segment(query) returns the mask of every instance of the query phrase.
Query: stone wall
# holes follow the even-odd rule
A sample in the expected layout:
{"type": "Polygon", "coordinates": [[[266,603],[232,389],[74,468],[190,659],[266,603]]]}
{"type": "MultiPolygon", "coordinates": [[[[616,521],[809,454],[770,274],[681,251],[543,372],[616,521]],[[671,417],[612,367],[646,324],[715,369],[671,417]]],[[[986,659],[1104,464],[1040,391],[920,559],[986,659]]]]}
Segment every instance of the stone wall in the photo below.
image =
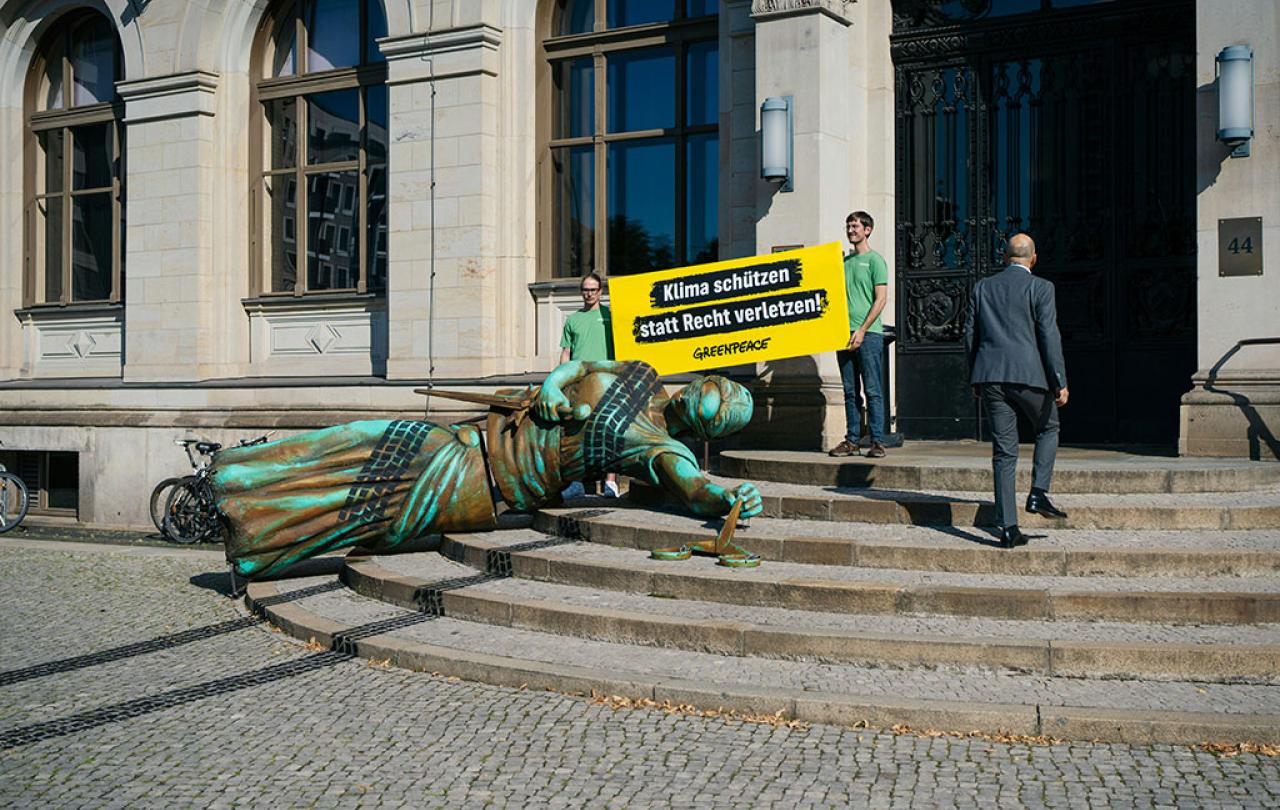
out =
{"type": "Polygon", "coordinates": [[[1181,411],[1180,450],[1185,455],[1230,456],[1280,460],[1280,344],[1237,345],[1239,341],[1261,338],[1280,338],[1280,8],[1271,2],[1223,3],[1201,0],[1197,5],[1197,90],[1198,367],[1193,390],[1184,396],[1181,411]],[[1227,147],[1216,140],[1218,100],[1214,58],[1225,45],[1250,44],[1254,54],[1254,136],[1249,157],[1231,158],[1227,147]],[[1219,219],[1261,216],[1263,223],[1263,275],[1248,277],[1219,276],[1219,219]]]}

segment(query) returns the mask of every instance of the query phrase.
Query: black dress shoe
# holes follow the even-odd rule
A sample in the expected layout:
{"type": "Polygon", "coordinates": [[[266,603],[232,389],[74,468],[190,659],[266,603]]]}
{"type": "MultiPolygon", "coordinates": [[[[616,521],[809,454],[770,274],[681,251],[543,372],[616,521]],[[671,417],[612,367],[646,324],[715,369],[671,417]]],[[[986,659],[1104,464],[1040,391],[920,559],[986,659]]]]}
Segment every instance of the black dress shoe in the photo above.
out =
{"type": "Polygon", "coordinates": [[[1033,490],[1027,497],[1025,508],[1026,512],[1037,514],[1047,518],[1064,519],[1068,516],[1066,512],[1054,506],[1050,500],[1046,492],[1033,490]]]}
{"type": "Polygon", "coordinates": [[[1022,534],[1017,525],[1007,527],[999,527],[1000,548],[1010,549],[1027,544],[1029,539],[1022,534]]]}

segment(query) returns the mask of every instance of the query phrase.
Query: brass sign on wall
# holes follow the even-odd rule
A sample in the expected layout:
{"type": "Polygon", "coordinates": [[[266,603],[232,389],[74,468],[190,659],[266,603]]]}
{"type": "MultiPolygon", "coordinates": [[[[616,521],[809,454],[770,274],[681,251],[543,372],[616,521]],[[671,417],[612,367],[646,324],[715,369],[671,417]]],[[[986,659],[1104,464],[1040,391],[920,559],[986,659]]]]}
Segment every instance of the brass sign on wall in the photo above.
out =
{"type": "Polygon", "coordinates": [[[1219,219],[1219,275],[1223,277],[1234,276],[1259,276],[1263,274],[1262,217],[1219,219]]]}

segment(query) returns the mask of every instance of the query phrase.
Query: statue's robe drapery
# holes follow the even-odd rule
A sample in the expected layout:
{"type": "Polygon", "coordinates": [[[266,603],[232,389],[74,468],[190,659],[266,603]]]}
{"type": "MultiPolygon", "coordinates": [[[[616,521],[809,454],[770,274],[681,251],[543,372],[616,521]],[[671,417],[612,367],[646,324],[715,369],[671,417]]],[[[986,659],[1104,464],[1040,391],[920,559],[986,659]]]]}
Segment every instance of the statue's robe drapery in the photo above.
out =
{"type": "Polygon", "coordinates": [[[436,532],[487,529],[496,525],[479,433],[474,427],[450,428],[423,421],[378,420],[357,422],[309,432],[267,444],[226,449],[218,454],[210,476],[215,502],[227,528],[227,556],[241,576],[253,578],[269,575],[301,560],[353,545],[389,550],[408,540],[436,532]]]}
{"type": "Polygon", "coordinates": [[[489,474],[502,500],[511,508],[528,512],[555,500],[566,483],[615,471],[659,486],[656,462],[665,453],[675,453],[698,465],[692,450],[668,434],[663,411],[666,400],[653,368],[641,362],[621,364],[615,373],[592,372],[563,387],[570,402],[592,406],[586,421],[549,422],[536,417],[528,406],[535,392],[530,389],[496,395],[487,426],[488,471],[479,429],[469,425],[445,427],[424,421],[364,421],[305,433],[272,443],[224,450],[216,457],[211,476],[216,506],[227,527],[227,556],[240,576],[255,578],[271,575],[301,560],[356,544],[383,552],[435,532],[491,530],[497,524],[489,474]]]}

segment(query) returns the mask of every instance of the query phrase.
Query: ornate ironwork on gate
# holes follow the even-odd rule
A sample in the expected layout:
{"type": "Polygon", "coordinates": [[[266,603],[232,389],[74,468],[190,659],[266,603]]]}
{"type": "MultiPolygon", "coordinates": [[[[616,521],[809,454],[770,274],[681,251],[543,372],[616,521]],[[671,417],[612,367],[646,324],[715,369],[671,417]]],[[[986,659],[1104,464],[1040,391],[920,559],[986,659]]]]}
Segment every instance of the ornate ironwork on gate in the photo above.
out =
{"type": "Polygon", "coordinates": [[[1000,270],[1007,237],[1027,231],[1038,242],[1038,273],[1054,281],[1072,391],[1071,412],[1063,415],[1064,439],[1079,441],[1167,442],[1175,438],[1178,400],[1194,373],[1195,285],[1194,1],[1185,0],[895,0],[892,50],[896,74],[897,160],[898,416],[904,434],[922,438],[975,437],[982,431],[976,405],[968,392],[961,336],[971,287],[980,277],[1000,270]]]}

